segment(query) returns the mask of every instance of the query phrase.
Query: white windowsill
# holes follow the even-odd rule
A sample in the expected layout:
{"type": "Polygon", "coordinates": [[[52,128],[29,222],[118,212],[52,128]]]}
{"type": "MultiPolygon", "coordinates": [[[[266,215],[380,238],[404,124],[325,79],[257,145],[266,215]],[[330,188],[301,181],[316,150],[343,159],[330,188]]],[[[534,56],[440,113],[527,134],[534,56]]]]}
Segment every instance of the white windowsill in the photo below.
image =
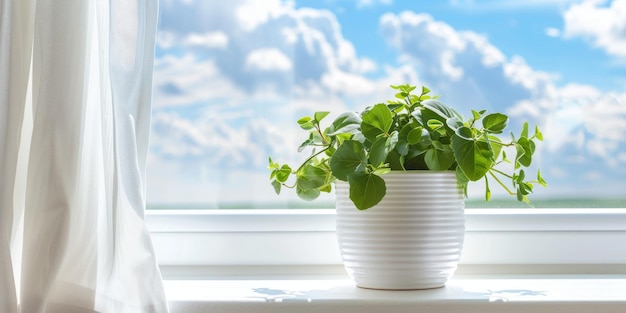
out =
{"type": "Polygon", "coordinates": [[[535,210],[473,210],[467,210],[465,247],[457,273],[446,288],[423,291],[377,291],[357,288],[345,275],[338,252],[334,230],[334,210],[208,211],[148,211],[146,218],[165,280],[165,286],[172,313],[229,312],[296,312],[300,313],[315,312],[361,313],[448,312],[569,312],[626,312],[626,210],[613,209],[535,210]]]}
{"type": "Polygon", "coordinates": [[[445,288],[419,291],[386,291],[362,289],[357,287],[346,277],[339,276],[333,279],[314,279],[258,280],[165,280],[165,286],[172,313],[195,313],[276,312],[296,312],[300,313],[317,312],[362,313],[447,312],[480,313],[499,312],[566,312],[570,313],[587,312],[626,312],[626,275],[580,275],[508,276],[454,277],[445,288]]]}
{"type": "MultiPolygon", "coordinates": [[[[193,277],[197,277],[200,268],[235,266],[256,268],[270,266],[288,267],[315,266],[341,266],[335,234],[335,210],[323,210],[215,211],[148,211],[146,219],[160,264],[165,274],[173,272],[177,279],[186,275],[179,270],[192,267],[193,277]]],[[[469,266],[512,266],[516,271],[520,266],[549,265],[553,267],[568,266],[579,269],[574,273],[602,273],[596,269],[606,268],[606,273],[625,273],[626,261],[626,209],[471,209],[466,211],[466,238],[460,264],[461,268],[469,266]],[[595,266],[596,270],[588,271],[588,266],[595,266]]]]}

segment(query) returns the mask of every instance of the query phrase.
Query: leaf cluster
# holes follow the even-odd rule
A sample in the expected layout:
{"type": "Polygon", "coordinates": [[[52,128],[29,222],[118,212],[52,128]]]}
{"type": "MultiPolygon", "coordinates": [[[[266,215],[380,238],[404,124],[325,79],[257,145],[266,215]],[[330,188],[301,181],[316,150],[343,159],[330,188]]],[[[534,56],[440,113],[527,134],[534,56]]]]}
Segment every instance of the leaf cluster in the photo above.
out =
{"type": "Polygon", "coordinates": [[[520,135],[510,134],[510,140],[504,141],[500,136],[507,126],[509,119],[506,114],[472,110],[472,116],[466,119],[452,108],[430,96],[430,90],[424,86],[417,94],[415,86],[405,85],[390,86],[396,91],[395,99],[368,107],[360,113],[348,112],[341,114],[328,127],[321,127],[321,122],[330,112],[315,112],[313,116],[306,116],[297,121],[300,127],[308,133],[308,137],[299,147],[298,152],[312,147],[310,156],[295,169],[286,164],[279,164],[269,158],[270,180],[277,194],[285,187],[295,188],[299,197],[306,200],[313,200],[323,192],[331,192],[334,180],[348,181],[350,188],[350,198],[358,209],[363,210],[376,205],[386,194],[385,182],[380,176],[392,170],[414,170],[455,171],[458,181],[467,196],[467,182],[484,179],[486,186],[486,202],[491,198],[490,178],[520,201],[529,202],[528,195],[532,192],[534,184],[547,185],[539,170],[535,180],[528,180],[524,169],[531,165],[537,142],[543,140],[543,135],[536,126],[533,135],[529,136],[528,123],[524,123],[520,135]],[[507,155],[507,147],[514,148],[515,154],[511,160],[507,155]],[[509,172],[502,169],[501,163],[510,163],[509,172]]]}

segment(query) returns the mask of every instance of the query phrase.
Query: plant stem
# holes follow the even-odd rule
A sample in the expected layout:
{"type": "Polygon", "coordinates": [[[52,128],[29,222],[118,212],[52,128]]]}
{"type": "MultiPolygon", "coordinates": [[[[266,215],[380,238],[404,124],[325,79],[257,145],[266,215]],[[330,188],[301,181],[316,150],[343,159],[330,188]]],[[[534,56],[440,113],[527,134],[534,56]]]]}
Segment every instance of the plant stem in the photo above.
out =
{"type": "Polygon", "coordinates": [[[323,145],[328,145],[328,143],[325,137],[321,131],[321,130],[318,125],[315,125],[315,127],[318,133],[321,137],[323,142],[323,145]]]}
{"type": "Polygon", "coordinates": [[[490,140],[491,143],[497,144],[503,147],[509,147],[515,145],[515,143],[513,142],[506,143],[490,140]]]}
{"type": "Polygon", "coordinates": [[[303,162],[298,168],[295,172],[296,173],[297,173],[310,161],[317,156],[324,152],[330,148],[330,146],[325,146],[327,147],[323,149],[312,155],[303,162]]]}
{"type": "MultiPolygon", "coordinates": [[[[514,193],[498,178],[490,169],[489,174],[506,190],[509,194],[510,195],[514,195],[514,193]]],[[[500,173],[503,173],[494,169],[491,169],[500,173]]],[[[506,174],[505,176],[507,176],[506,174]]]]}
{"type": "Polygon", "coordinates": [[[512,176],[505,173],[497,169],[493,168],[489,171],[491,172],[491,170],[496,172],[506,177],[511,179],[513,178],[512,176]]]}

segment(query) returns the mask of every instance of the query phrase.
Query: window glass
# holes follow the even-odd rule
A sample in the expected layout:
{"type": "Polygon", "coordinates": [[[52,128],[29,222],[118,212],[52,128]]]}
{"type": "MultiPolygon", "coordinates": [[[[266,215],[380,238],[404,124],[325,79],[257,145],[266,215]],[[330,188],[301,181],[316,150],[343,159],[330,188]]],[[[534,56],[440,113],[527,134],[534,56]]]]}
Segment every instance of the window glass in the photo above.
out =
{"type": "MultiPolygon", "coordinates": [[[[546,140],[538,146],[534,161],[550,185],[547,189],[536,186],[533,198],[536,207],[626,207],[626,23],[626,1],[471,1],[333,0],[309,1],[249,0],[212,1],[190,0],[161,0],[155,64],[153,122],[149,155],[147,195],[149,209],[226,209],[309,208],[332,207],[333,195],[327,195],[315,202],[300,201],[290,189],[276,196],[269,182],[268,155],[281,163],[302,161],[308,154],[296,152],[299,144],[308,136],[295,122],[299,117],[323,110],[339,113],[349,110],[361,111],[363,107],[394,98],[389,85],[407,83],[426,86],[467,117],[472,109],[504,112],[511,117],[509,128],[518,133],[524,120],[540,127],[546,140]]],[[[493,198],[486,207],[524,207],[492,186],[493,198]]],[[[483,182],[471,185],[467,207],[483,207],[483,182]]]]}

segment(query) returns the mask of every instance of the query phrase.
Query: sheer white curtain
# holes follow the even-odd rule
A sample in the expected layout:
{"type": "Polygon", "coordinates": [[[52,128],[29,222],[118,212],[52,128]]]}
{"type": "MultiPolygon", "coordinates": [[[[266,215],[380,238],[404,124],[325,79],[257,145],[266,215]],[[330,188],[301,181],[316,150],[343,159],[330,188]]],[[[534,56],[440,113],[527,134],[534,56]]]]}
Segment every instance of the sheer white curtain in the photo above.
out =
{"type": "Polygon", "coordinates": [[[0,0],[0,313],[166,312],[167,308],[160,275],[149,236],[144,224],[145,192],[145,165],[149,131],[153,56],[158,0],[0,0]]]}

